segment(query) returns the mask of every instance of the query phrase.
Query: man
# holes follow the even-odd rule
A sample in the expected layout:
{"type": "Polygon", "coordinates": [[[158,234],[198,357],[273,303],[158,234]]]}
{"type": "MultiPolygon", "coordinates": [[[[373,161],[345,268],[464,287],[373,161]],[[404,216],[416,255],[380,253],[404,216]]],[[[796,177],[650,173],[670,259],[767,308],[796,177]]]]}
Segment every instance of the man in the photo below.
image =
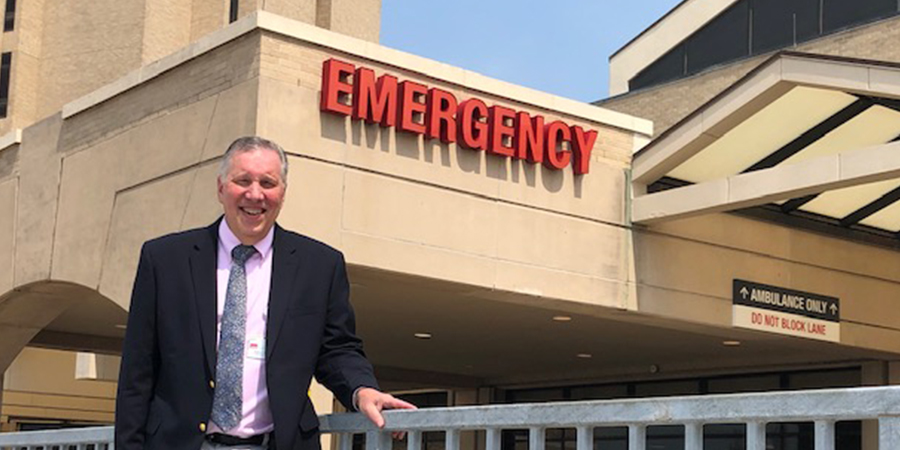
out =
{"type": "Polygon", "coordinates": [[[224,155],[217,181],[218,197],[225,215],[208,227],[168,235],[143,244],[131,301],[117,395],[115,439],[118,450],[155,449],[240,449],[318,450],[318,419],[307,394],[312,376],[331,390],[343,404],[363,412],[379,427],[385,426],[381,409],[415,407],[378,390],[372,369],[363,353],[361,341],[356,337],[345,266],[341,253],[319,242],[282,229],[275,223],[286,192],[287,160],[283,150],[273,142],[257,137],[236,139],[224,155]]]}

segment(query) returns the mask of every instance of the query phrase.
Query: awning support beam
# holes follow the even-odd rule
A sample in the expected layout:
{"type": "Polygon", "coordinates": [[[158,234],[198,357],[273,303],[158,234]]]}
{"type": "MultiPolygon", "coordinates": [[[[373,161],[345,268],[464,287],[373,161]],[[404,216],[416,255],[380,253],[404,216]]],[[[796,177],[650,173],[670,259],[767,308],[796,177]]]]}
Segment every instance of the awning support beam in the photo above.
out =
{"type": "Polygon", "coordinates": [[[821,157],[794,164],[784,165],[707,182],[682,187],[636,197],[633,202],[632,222],[644,224],[711,213],[745,208],[778,201],[817,194],[825,191],[891,179],[900,178],[900,141],[873,147],[821,157]]]}

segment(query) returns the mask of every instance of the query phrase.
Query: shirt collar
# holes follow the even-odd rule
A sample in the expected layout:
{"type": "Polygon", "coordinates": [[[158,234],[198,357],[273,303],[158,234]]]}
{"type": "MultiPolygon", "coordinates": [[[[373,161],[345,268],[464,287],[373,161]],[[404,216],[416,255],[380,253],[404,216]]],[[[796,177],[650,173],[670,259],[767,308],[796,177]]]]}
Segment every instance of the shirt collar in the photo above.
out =
{"type": "MultiPolygon", "coordinates": [[[[239,240],[228,226],[226,220],[223,218],[220,223],[218,235],[219,237],[219,243],[229,255],[236,246],[240,244],[239,240]]],[[[265,257],[268,253],[272,246],[274,234],[274,225],[260,241],[253,245],[257,251],[259,255],[265,257]]]]}

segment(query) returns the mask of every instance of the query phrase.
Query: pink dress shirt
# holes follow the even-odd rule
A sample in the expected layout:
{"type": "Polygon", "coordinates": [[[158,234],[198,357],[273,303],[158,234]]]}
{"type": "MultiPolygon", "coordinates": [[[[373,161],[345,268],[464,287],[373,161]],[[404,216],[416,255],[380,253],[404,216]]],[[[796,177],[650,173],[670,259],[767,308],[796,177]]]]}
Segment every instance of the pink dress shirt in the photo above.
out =
{"type": "MultiPolygon", "coordinates": [[[[245,264],[247,283],[247,310],[244,359],[243,368],[243,416],[238,426],[229,430],[223,430],[211,421],[207,429],[208,433],[224,433],[235,436],[246,437],[271,432],[274,427],[268,397],[266,382],[265,351],[265,337],[272,272],[272,247],[274,231],[274,227],[263,239],[254,245],[258,253],[250,257],[245,264]]],[[[231,250],[241,243],[223,219],[220,223],[217,262],[217,343],[220,332],[228,280],[231,266],[231,250]]]]}

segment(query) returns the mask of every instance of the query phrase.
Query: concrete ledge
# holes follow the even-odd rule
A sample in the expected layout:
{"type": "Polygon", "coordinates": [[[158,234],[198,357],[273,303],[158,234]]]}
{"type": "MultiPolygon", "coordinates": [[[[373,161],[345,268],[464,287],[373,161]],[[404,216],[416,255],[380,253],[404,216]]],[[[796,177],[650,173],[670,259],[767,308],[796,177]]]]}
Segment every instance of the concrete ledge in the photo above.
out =
{"type": "Polygon", "coordinates": [[[131,72],[118,80],[63,106],[62,115],[64,119],[75,115],[158,76],[175,67],[225,44],[256,29],[260,29],[393,66],[470,89],[528,104],[649,136],[653,129],[651,121],[509,83],[490,78],[480,74],[348,36],[263,11],[257,11],[226,27],[203,37],[179,51],[131,72]]]}
{"type": "Polygon", "coordinates": [[[0,152],[14,145],[21,144],[22,140],[22,130],[17,128],[4,135],[0,139],[0,152]]]}
{"type": "Polygon", "coordinates": [[[868,148],[816,158],[796,164],[784,165],[716,180],[637,197],[633,201],[632,219],[634,223],[648,224],[661,221],[744,208],[781,200],[900,177],[900,141],[868,148]]]}

